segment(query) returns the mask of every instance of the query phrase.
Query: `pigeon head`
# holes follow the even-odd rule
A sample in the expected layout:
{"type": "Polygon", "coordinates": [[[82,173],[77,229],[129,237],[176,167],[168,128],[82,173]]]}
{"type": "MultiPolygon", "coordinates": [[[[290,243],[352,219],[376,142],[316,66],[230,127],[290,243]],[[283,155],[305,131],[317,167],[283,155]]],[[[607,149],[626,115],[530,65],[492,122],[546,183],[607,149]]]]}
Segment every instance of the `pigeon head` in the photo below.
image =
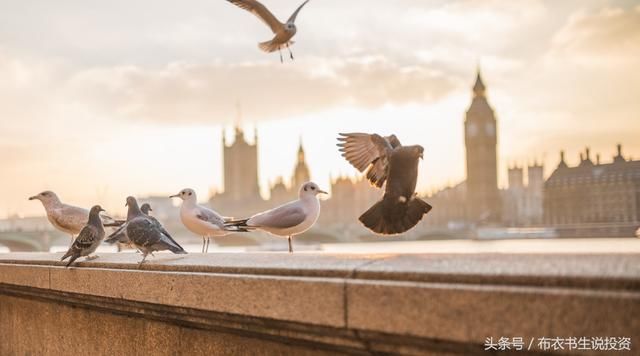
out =
{"type": "Polygon", "coordinates": [[[44,191],[34,196],[29,197],[29,200],[40,200],[45,206],[49,203],[55,202],[59,202],[59,199],[55,193],[51,191],[44,191]]]}
{"type": "Polygon", "coordinates": [[[316,183],[311,182],[307,182],[302,185],[300,189],[299,195],[301,198],[305,196],[315,196],[318,194],[328,194],[328,193],[320,189],[316,183]]]}
{"type": "Polygon", "coordinates": [[[101,212],[102,212],[106,211],[99,205],[96,205],[92,207],[90,211],[90,215],[97,215],[101,212]]]}
{"type": "Polygon", "coordinates": [[[420,145],[415,145],[411,147],[416,157],[418,157],[421,159],[423,159],[424,153],[424,148],[420,145]]]}
{"type": "Polygon", "coordinates": [[[140,208],[141,211],[146,215],[148,215],[150,211],[153,211],[149,203],[144,203],[140,208]]]}
{"type": "Polygon", "coordinates": [[[194,190],[189,188],[184,188],[186,189],[183,189],[177,194],[170,196],[170,198],[174,198],[177,197],[183,200],[184,201],[196,201],[197,199],[196,194],[194,190]]]}

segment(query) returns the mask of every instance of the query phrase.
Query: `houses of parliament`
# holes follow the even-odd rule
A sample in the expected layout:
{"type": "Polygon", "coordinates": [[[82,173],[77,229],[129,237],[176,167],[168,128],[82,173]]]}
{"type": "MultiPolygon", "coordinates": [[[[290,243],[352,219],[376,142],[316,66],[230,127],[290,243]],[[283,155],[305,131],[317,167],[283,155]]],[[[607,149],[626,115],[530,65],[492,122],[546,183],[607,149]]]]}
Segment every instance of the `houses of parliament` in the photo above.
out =
{"type": "MultiPolygon", "coordinates": [[[[624,158],[620,144],[611,163],[601,163],[599,155],[594,163],[587,148],[578,167],[570,167],[565,163],[564,152],[557,167],[545,181],[543,165],[536,163],[523,167],[515,165],[508,168],[508,187],[500,189],[498,185],[498,127],[496,118],[487,96],[487,88],[478,69],[471,91],[471,102],[466,112],[464,123],[466,162],[466,180],[424,197],[434,208],[416,228],[426,230],[432,229],[471,229],[482,226],[519,227],[545,226],[562,229],[577,225],[610,224],[627,227],[613,232],[625,234],[640,225],[640,162],[624,158]]],[[[296,164],[288,185],[282,176],[270,185],[270,200],[262,199],[259,187],[258,134],[254,132],[253,144],[247,142],[243,130],[236,126],[233,142],[228,143],[223,133],[224,191],[211,196],[210,202],[213,207],[223,207],[226,214],[236,216],[269,208],[296,198],[299,186],[311,177],[301,140],[295,156],[296,164]]],[[[331,178],[331,199],[322,202],[323,208],[318,225],[342,228],[358,225],[357,217],[382,196],[382,192],[372,187],[363,178],[343,177],[331,178]]],[[[607,234],[601,230],[598,234],[607,234]]]]}

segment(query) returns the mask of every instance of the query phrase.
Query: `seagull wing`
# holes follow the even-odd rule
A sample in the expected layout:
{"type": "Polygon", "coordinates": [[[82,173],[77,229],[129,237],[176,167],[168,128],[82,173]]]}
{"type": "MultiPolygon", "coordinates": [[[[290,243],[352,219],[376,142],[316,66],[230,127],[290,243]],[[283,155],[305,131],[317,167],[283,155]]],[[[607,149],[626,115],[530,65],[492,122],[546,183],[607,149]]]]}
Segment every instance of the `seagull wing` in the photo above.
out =
{"type": "Polygon", "coordinates": [[[276,33],[282,30],[283,24],[262,4],[256,0],[226,0],[231,3],[241,8],[250,12],[260,19],[268,26],[269,26],[273,33],[276,33]]]}
{"type": "Polygon", "coordinates": [[[196,216],[198,219],[209,223],[221,229],[224,229],[225,219],[214,211],[201,206],[199,206],[198,212],[196,216]]]}
{"type": "Polygon", "coordinates": [[[247,223],[249,227],[286,228],[294,227],[302,223],[305,219],[306,215],[302,207],[295,203],[298,202],[292,202],[278,207],[256,215],[249,219],[247,223]]]}
{"type": "Polygon", "coordinates": [[[338,139],[341,143],[337,143],[343,156],[352,165],[361,172],[366,172],[366,176],[370,183],[378,187],[382,187],[387,178],[389,166],[389,157],[394,148],[400,146],[399,140],[393,135],[386,138],[376,134],[356,133],[349,133],[345,134],[341,133],[338,139]]]}
{"type": "Polygon", "coordinates": [[[55,221],[56,224],[66,230],[70,231],[74,231],[76,234],[87,223],[89,214],[88,210],[81,208],[73,206],[67,205],[62,205],[60,208],[56,209],[55,213],[51,214],[50,218],[55,221]]]}
{"type": "Polygon", "coordinates": [[[296,19],[297,15],[302,8],[303,7],[306,5],[309,0],[306,0],[297,8],[287,21],[289,23],[294,23],[296,19]]]}

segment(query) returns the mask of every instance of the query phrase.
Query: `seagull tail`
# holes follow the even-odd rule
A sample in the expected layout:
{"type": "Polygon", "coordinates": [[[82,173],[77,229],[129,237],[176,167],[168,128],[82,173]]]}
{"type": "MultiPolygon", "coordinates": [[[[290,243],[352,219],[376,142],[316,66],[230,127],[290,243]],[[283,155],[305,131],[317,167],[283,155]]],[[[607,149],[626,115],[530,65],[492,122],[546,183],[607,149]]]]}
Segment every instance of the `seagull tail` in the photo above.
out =
{"type": "Polygon", "coordinates": [[[268,40],[270,41],[261,42],[257,45],[261,50],[265,52],[270,53],[274,52],[282,48],[286,48],[288,46],[293,45],[294,41],[290,41],[286,43],[280,43],[276,42],[273,40],[268,40]]]}
{"type": "Polygon", "coordinates": [[[247,225],[247,221],[250,219],[246,218],[248,219],[241,219],[225,221],[224,228],[225,231],[234,232],[249,232],[249,228],[247,225]]]}
{"type": "Polygon", "coordinates": [[[359,217],[363,225],[375,233],[383,235],[393,235],[405,232],[412,228],[422,219],[423,215],[428,213],[433,208],[428,203],[414,196],[408,203],[395,198],[384,197],[359,217]]]}

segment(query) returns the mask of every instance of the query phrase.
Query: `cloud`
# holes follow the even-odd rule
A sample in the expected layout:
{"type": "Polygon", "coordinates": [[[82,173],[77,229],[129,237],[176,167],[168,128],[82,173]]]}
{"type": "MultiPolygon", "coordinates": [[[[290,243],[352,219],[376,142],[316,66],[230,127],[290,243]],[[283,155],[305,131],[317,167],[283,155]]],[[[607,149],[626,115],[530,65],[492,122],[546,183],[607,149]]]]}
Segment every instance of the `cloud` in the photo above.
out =
{"type": "Polygon", "coordinates": [[[564,27],[560,29],[552,39],[553,45],[549,54],[554,59],[567,59],[586,64],[608,64],[618,65],[622,62],[637,61],[640,54],[640,5],[633,8],[624,9],[620,8],[604,8],[594,12],[581,11],[571,16],[564,27]]]}
{"type": "Polygon", "coordinates": [[[455,80],[434,69],[424,65],[413,66],[397,64],[382,57],[359,57],[343,60],[310,60],[281,64],[277,62],[233,63],[219,61],[207,64],[173,63],[158,69],[152,69],[133,66],[99,68],[82,71],[69,80],[69,86],[74,94],[83,102],[97,112],[124,119],[187,123],[220,121],[227,122],[234,119],[236,103],[241,103],[244,115],[251,120],[283,118],[345,105],[368,108],[380,107],[386,104],[402,104],[414,102],[431,102],[448,94],[455,86],[455,80]]]}

